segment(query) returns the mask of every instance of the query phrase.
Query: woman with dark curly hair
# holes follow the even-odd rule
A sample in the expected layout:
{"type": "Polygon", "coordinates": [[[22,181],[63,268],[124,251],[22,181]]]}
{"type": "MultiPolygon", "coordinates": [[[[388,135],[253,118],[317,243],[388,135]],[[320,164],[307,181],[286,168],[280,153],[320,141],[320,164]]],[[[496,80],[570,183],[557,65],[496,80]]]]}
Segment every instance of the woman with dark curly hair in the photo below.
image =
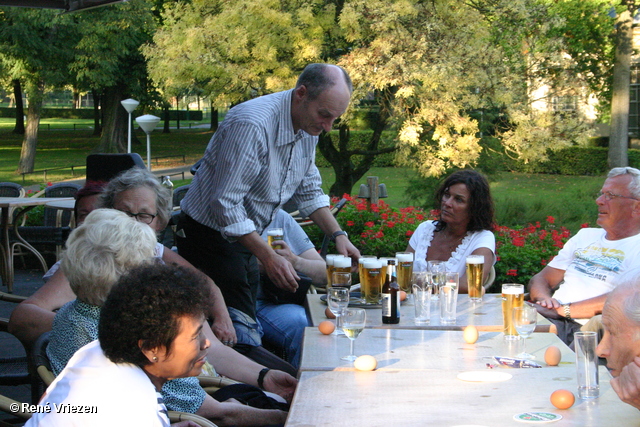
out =
{"type": "MultiPolygon", "coordinates": [[[[201,275],[183,267],[153,263],[134,268],[123,276],[112,289],[101,310],[98,331],[98,341],[94,341],[78,350],[41,399],[41,404],[55,408],[84,408],[81,413],[57,410],[35,414],[26,425],[106,426],[123,425],[169,426],[169,422],[160,391],[168,380],[198,375],[206,361],[207,350],[210,344],[204,333],[205,315],[210,298],[209,287],[201,275]]],[[[260,410],[230,400],[219,404],[227,424],[236,425],[277,424],[286,420],[286,412],[278,410],[260,410]]]]}
{"type": "Polygon", "coordinates": [[[447,177],[436,192],[435,198],[436,206],[440,207],[439,219],[421,223],[411,237],[407,250],[415,253],[414,270],[427,271],[427,261],[437,260],[445,261],[447,271],[460,273],[459,293],[468,293],[466,273],[466,258],[470,255],[480,255],[484,257],[483,283],[485,282],[495,261],[495,238],[492,232],[494,220],[494,208],[489,185],[485,177],[474,170],[460,170],[447,177]]]}

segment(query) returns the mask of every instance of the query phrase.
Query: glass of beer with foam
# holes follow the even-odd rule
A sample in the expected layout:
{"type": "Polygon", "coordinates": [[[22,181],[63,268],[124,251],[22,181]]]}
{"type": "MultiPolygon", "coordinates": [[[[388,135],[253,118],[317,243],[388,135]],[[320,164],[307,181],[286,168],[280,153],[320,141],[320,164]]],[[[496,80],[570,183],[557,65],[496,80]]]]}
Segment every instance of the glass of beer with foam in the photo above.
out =
{"type": "Polygon", "coordinates": [[[520,338],[513,322],[513,309],[517,307],[522,307],[524,302],[524,285],[518,284],[502,284],[502,301],[503,325],[504,340],[516,340],[520,338]]]}
{"type": "Polygon", "coordinates": [[[471,255],[466,257],[466,268],[469,298],[474,302],[482,302],[483,269],[484,265],[484,257],[481,255],[471,255]]]}

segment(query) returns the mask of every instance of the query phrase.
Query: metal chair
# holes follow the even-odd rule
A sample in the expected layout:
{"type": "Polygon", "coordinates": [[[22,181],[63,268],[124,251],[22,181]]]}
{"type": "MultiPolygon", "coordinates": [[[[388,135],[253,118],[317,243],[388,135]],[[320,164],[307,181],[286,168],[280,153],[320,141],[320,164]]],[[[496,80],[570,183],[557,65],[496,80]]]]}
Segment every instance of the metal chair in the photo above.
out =
{"type": "MultiPolygon", "coordinates": [[[[23,187],[19,184],[11,182],[0,182],[0,197],[24,197],[26,193],[23,187]]],[[[9,223],[11,224],[13,220],[14,214],[14,208],[9,208],[9,223]]]]}
{"type": "Polygon", "coordinates": [[[86,181],[102,181],[107,182],[120,173],[133,167],[138,167],[146,169],[144,162],[140,155],[136,153],[129,153],[125,154],[92,154],[86,157],[86,181]]]}
{"type": "Polygon", "coordinates": [[[176,188],[173,192],[173,206],[174,210],[175,210],[179,209],[181,200],[184,198],[191,185],[192,184],[188,184],[176,188]]]}
{"type": "MultiPolygon", "coordinates": [[[[55,246],[55,250],[50,252],[55,254],[57,260],[68,237],[71,231],[70,223],[72,213],[59,211],[58,209],[45,207],[44,212],[43,226],[27,226],[19,227],[18,231],[23,238],[32,245],[55,246]]],[[[44,196],[53,198],[60,197],[74,197],[81,186],[74,183],[58,183],[44,189],[44,196]]],[[[22,245],[18,242],[14,242],[13,245],[22,245]]]]}

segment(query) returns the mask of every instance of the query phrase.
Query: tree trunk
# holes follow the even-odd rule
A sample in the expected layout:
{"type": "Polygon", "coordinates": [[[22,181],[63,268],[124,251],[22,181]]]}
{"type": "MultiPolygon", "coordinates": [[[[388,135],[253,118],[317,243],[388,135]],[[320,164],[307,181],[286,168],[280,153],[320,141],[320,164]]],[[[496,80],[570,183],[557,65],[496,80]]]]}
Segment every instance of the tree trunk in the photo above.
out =
{"type": "Polygon", "coordinates": [[[345,124],[338,125],[339,133],[338,148],[335,147],[329,134],[323,132],[319,138],[318,147],[323,155],[332,166],[335,172],[336,180],[329,190],[329,196],[341,197],[344,193],[351,194],[353,185],[369,171],[377,155],[395,151],[396,147],[379,149],[382,133],[390,116],[390,101],[393,97],[394,89],[390,89],[383,91],[377,91],[374,95],[378,103],[378,108],[372,123],[373,133],[365,150],[348,149],[350,134],[349,128],[345,124]],[[356,154],[363,157],[356,167],[350,158],[356,154]]]}
{"type": "Polygon", "coordinates": [[[74,87],[72,90],[72,95],[73,99],[72,104],[72,109],[76,109],[81,107],[81,99],[80,94],[77,88],[74,87]]]}
{"type": "Polygon", "coordinates": [[[608,164],[610,168],[628,166],[628,123],[630,95],[630,67],[631,63],[633,30],[632,29],[632,12],[628,9],[619,15],[616,21],[616,48],[613,76],[611,117],[611,130],[608,155],[608,164]]]}
{"type": "Polygon", "coordinates": [[[93,107],[94,115],[94,127],[93,136],[97,136],[101,135],[102,130],[101,121],[101,109],[99,108],[101,99],[99,92],[93,88],[92,95],[94,103],[94,109],[93,107]]]}
{"type": "Polygon", "coordinates": [[[213,102],[210,103],[211,109],[210,107],[211,113],[210,126],[210,130],[214,132],[217,131],[219,123],[219,116],[218,109],[213,107],[213,102]]]}
{"type": "Polygon", "coordinates": [[[176,127],[178,131],[180,128],[180,117],[179,102],[179,98],[180,97],[176,96],[176,127]]]}
{"type": "MultiPolygon", "coordinates": [[[[126,111],[121,105],[120,101],[125,98],[122,86],[114,86],[105,89],[102,99],[102,105],[104,118],[103,121],[103,130],[100,142],[95,151],[99,153],[126,153],[127,149],[128,115],[126,111]]],[[[133,143],[133,134],[132,136],[132,145],[133,143]]]]}
{"type": "Polygon", "coordinates": [[[27,113],[27,123],[25,135],[23,140],[20,158],[17,173],[26,173],[33,172],[35,163],[35,159],[38,136],[38,130],[41,113],[44,90],[44,81],[38,81],[27,85],[27,92],[29,99],[29,103],[27,113]]]}
{"type": "Polygon", "coordinates": [[[21,84],[19,79],[12,80],[14,93],[15,102],[16,110],[16,119],[15,126],[12,132],[16,134],[24,135],[25,131],[24,118],[24,106],[22,97],[22,93],[21,84]]]}
{"type": "Polygon", "coordinates": [[[170,133],[170,105],[168,104],[164,104],[163,109],[163,120],[164,122],[163,133],[170,133]]]}

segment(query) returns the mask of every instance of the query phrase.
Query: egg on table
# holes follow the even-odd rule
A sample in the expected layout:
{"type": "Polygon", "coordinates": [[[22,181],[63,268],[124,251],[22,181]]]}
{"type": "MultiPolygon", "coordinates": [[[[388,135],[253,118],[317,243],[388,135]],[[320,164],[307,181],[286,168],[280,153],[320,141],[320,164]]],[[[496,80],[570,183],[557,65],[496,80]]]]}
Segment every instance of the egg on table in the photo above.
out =
{"type": "Polygon", "coordinates": [[[561,359],[561,352],[559,348],[555,346],[549,346],[546,350],[544,356],[545,363],[550,366],[556,366],[560,363],[561,359]]]}
{"type": "Polygon", "coordinates": [[[550,397],[551,402],[556,408],[561,409],[567,409],[571,407],[575,402],[575,398],[574,394],[570,391],[562,389],[560,389],[553,392],[550,397]]]}
{"type": "Polygon", "coordinates": [[[364,355],[358,357],[354,362],[354,366],[356,370],[363,371],[371,371],[377,368],[377,361],[375,357],[368,355],[364,355]]]}
{"type": "Polygon", "coordinates": [[[463,332],[463,338],[466,343],[470,344],[474,344],[478,339],[479,335],[478,331],[476,327],[472,325],[466,327],[465,328],[463,332]]]}
{"type": "Polygon", "coordinates": [[[326,320],[321,322],[320,322],[318,326],[318,330],[324,335],[328,335],[334,332],[335,328],[335,326],[333,322],[326,320]]]}
{"type": "Polygon", "coordinates": [[[405,301],[407,297],[407,292],[406,292],[402,290],[400,291],[399,292],[400,301],[405,301]]]}
{"type": "Polygon", "coordinates": [[[334,319],[337,317],[331,311],[328,306],[325,310],[325,316],[330,319],[334,319]]]}

